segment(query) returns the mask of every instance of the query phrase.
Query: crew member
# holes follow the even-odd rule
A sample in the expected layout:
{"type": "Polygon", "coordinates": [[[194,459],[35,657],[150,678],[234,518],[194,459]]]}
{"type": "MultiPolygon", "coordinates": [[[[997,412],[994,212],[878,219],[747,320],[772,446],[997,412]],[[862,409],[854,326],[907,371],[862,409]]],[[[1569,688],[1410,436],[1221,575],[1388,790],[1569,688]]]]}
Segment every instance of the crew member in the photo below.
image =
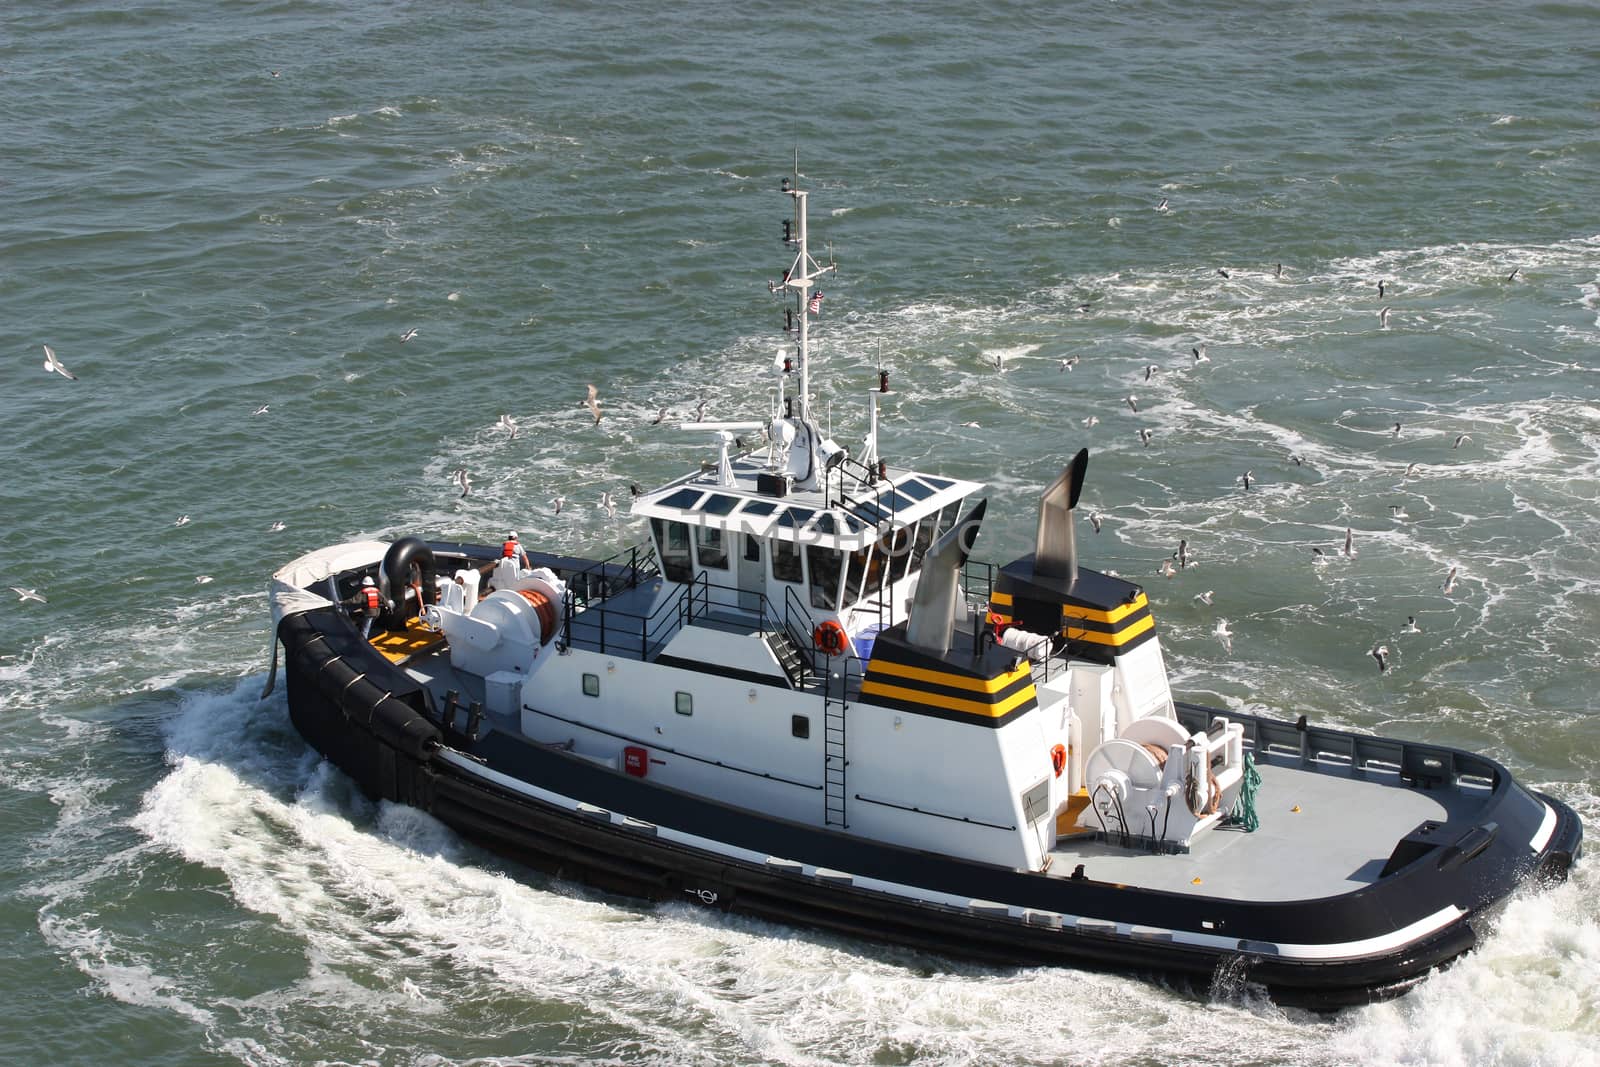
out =
{"type": "Polygon", "coordinates": [[[348,599],[344,603],[361,611],[363,619],[362,630],[362,639],[368,639],[374,622],[380,613],[382,605],[381,595],[372,578],[368,576],[363,578],[361,587],[348,599]]]}
{"type": "Polygon", "coordinates": [[[519,542],[517,533],[513,530],[509,532],[503,546],[503,558],[507,558],[517,560],[520,568],[525,569],[531,569],[531,564],[528,555],[519,542]]]}

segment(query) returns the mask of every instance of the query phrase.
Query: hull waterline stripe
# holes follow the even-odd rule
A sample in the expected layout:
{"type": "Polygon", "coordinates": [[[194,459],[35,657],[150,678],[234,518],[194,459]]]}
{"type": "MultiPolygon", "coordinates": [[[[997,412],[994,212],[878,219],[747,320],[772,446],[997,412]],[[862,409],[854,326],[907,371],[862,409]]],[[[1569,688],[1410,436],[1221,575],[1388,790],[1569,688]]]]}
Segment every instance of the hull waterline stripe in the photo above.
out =
{"type": "MultiPolygon", "coordinates": [[[[1244,952],[1293,960],[1332,962],[1388,953],[1437,932],[1467,914],[1452,904],[1399,930],[1359,941],[1325,944],[1250,942],[1251,948],[1243,948],[1238,938],[1138,925],[1139,933],[1168,933],[1174,942],[1226,952],[1244,952]]],[[[434,756],[469,776],[495,784],[501,788],[577,814],[581,802],[484,767],[458,751],[445,748],[434,756]]],[[[871,878],[852,877],[856,888],[965,911],[972,902],[969,898],[871,878]]],[[[706,852],[762,866],[770,859],[786,860],[652,823],[658,837],[706,852]]],[[[1025,912],[1060,918],[1064,932],[1075,929],[1082,917],[1092,924],[1085,932],[1111,933],[1104,920],[1008,905],[1008,914],[1019,921],[1025,912]]],[[[1132,938],[1133,925],[1116,924],[1116,934],[1132,938]]],[[[607,819],[620,825],[627,814],[610,810],[607,819]]]]}

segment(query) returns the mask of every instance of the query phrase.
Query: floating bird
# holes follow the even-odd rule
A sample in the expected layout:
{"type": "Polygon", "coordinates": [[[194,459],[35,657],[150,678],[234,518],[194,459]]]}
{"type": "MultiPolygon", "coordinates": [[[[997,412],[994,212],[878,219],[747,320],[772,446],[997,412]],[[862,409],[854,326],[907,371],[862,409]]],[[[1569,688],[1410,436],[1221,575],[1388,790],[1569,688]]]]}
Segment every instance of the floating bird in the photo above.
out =
{"type": "Polygon", "coordinates": [[[1213,604],[1214,590],[1208,590],[1194,595],[1193,599],[1208,606],[1213,604]]]}
{"type": "Polygon", "coordinates": [[[453,472],[453,477],[456,483],[461,489],[460,497],[458,499],[467,497],[471,491],[471,479],[468,471],[464,468],[460,468],[453,472]]]}
{"type": "Polygon", "coordinates": [[[1163,560],[1158,568],[1158,573],[1169,579],[1175,576],[1176,570],[1173,565],[1171,558],[1163,560]]]}
{"type": "Polygon", "coordinates": [[[1070,371],[1079,362],[1080,358],[1077,354],[1060,360],[1059,372],[1070,371]]]}
{"type": "Polygon", "coordinates": [[[1233,634],[1230,630],[1226,619],[1219,618],[1213,632],[1223,646],[1226,652],[1231,654],[1233,634]]]}
{"type": "Polygon", "coordinates": [[[598,425],[602,418],[602,414],[599,407],[597,399],[597,388],[591,383],[586,385],[586,396],[585,405],[592,414],[594,420],[594,424],[598,425]]]}
{"type": "Polygon", "coordinates": [[[18,587],[11,587],[14,592],[18,594],[19,602],[36,601],[42,603],[47,603],[46,598],[39,594],[35,589],[18,587]]]}
{"type": "Polygon", "coordinates": [[[1391,518],[1398,521],[1406,520],[1410,517],[1405,510],[1403,505],[1388,505],[1391,512],[1391,518]]]}
{"type": "Polygon", "coordinates": [[[559,495],[552,498],[550,502],[555,515],[559,515],[566,503],[566,497],[559,495]]]}
{"type": "Polygon", "coordinates": [[[402,332],[399,336],[399,341],[403,344],[415,338],[418,334],[418,330],[415,326],[402,332]]]}
{"type": "Polygon", "coordinates": [[[176,527],[181,527],[190,523],[191,519],[188,514],[183,514],[172,524],[176,527]]]}
{"type": "Polygon", "coordinates": [[[1250,491],[1253,481],[1253,470],[1244,472],[1239,479],[1242,483],[1246,491],[1250,491]]]}
{"type": "Polygon", "coordinates": [[[264,404],[253,410],[252,415],[257,416],[264,415],[269,413],[269,405],[264,404]]]}
{"type": "Polygon", "coordinates": [[[1137,397],[1133,395],[1130,395],[1124,399],[1132,412],[1137,413],[1139,409],[1138,408],[1137,397]]]}
{"type": "Polygon", "coordinates": [[[43,367],[49,372],[54,372],[70,380],[77,380],[77,376],[66,369],[59,360],[54,350],[48,345],[42,345],[46,358],[43,363],[43,367]]]}
{"type": "Polygon", "coordinates": [[[1380,642],[1374,644],[1369,653],[1377,662],[1381,674],[1387,671],[1388,664],[1387,659],[1390,651],[1380,642]]]}
{"type": "Polygon", "coordinates": [[[1097,416],[1092,415],[1083,419],[1082,422],[1085,427],[1090,428],[1098,424],[1099,420],[1097,416]]]}
{"type": "Polygon", "coordinates": [[[1162,198],[1154,210],[1163,213],[1169,212],[1169,202],[1167,198],[1162,198]]]}
{"type": "Polygon", "coordinates": [[[1409,615],[1405,626],[1401,629],[1401,633],[1406,634],[1419,634],[1422,632],[1417,623],[1414,615],[1409,615]]]}
{"type": "Polygon", "coordinates": [[[1158,365],[1152,363],[1146,365],[1144,379],[1147,382],[1151,380],[1153,374],[1161,369],[1158,365]]]}
{"type": "Polygon", "coordinates": [[[1180,567],[1186,568],[1188,563],[1187,544],[1187,539],[1180,539],[1179,545],[1173,556],[1179,561],[1180,567]]]}
{"type": "Polygon", "coordinates": [[[1463,442],[1471,440],[1470,434],[1466,433],[1462,433],[1455,438],[1452,447],[1454,449],[1459,448],[1463,442]]]}
{"type": "Polygon", "coordinates": [[[1226,269],[1218,268],[1216,273],[1225,279],[1232,277],[1226,269]]]}
{"type": "Polygon", "coordinates": [[[1210,358],[1207,354],[1207,346],[1203,345],[1191,348],[1194,365],[1197,365],[1204,362],[1210,362],[1210,358]]]}
{"type": "Polygon", "coordinates": [[[1101,531],[1103,519],[1099,512],[1090,512],[1089,519],[1095,533],[1099,534],[1101,531]]]}
{"type": "Polygon", "coordinates": [[[284,522],[280,520],[273,522],[268,529],[269,532],[282,532],[286,527],[284,522]]]}
{"type": "Polygon", "coordinates": [[[1391,308],[1386,306],[1379,311],[1380,325],[1381,329],[1388,329],[1390,320],[1391,308]]]}
{"type": "Polygon", "coordinates": [[[1152,437],[1152,431],[1147,428],[1142,428],[1138,431],[1143,447],[1147,448],[1152,437]]]}
{"type": "Polygon", "coordinates": [[[1458,571],[1458,567],[1452,565],[1441,588],[1443,593],[1448,596],[1452,594],[1456,580],[1458,571]]]}

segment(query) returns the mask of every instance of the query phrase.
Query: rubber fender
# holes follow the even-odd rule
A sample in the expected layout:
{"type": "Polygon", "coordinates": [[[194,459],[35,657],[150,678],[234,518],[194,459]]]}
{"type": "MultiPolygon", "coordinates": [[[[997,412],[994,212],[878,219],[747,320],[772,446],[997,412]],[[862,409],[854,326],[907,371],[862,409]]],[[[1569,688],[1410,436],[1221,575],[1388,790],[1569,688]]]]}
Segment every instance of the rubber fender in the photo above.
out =
{"type": "Polygon", "coordinates": [[[316,669],[316,680],[319,691],[332,702],[339,702],[348,686],[362,674],[340,657],[334,656],[321,663],[316,669]]]}
{"type": "Polygon", "coordinates": [[[374,730],[374,720],[376,708],[391,696],[388,691],[366,678],[362,678],[353,682],[340,696],[340,706],[347,719],[369,730],[374,730]]]}

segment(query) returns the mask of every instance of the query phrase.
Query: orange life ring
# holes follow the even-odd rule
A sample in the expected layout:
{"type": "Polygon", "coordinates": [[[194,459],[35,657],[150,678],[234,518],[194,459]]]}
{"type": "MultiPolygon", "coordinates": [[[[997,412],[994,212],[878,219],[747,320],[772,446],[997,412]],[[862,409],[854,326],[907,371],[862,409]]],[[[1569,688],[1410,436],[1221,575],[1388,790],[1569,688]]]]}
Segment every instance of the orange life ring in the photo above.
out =
{"type": "Polygon", "coordinates": [[[813,636],[816,647],[829,656],[835,656],[843,653],[847,644],[845,631],[837,621],[830,619],[822,622],[815,629],[813,636]]]}
{"type": "Polygon", "coordinates": [[[1055,744],[1050,751],[1051,761],[1055,776],[1059,778],[1064,771],[1067,760],[1067,753],[1065,747],[1060,744],[1055,744]]]}

